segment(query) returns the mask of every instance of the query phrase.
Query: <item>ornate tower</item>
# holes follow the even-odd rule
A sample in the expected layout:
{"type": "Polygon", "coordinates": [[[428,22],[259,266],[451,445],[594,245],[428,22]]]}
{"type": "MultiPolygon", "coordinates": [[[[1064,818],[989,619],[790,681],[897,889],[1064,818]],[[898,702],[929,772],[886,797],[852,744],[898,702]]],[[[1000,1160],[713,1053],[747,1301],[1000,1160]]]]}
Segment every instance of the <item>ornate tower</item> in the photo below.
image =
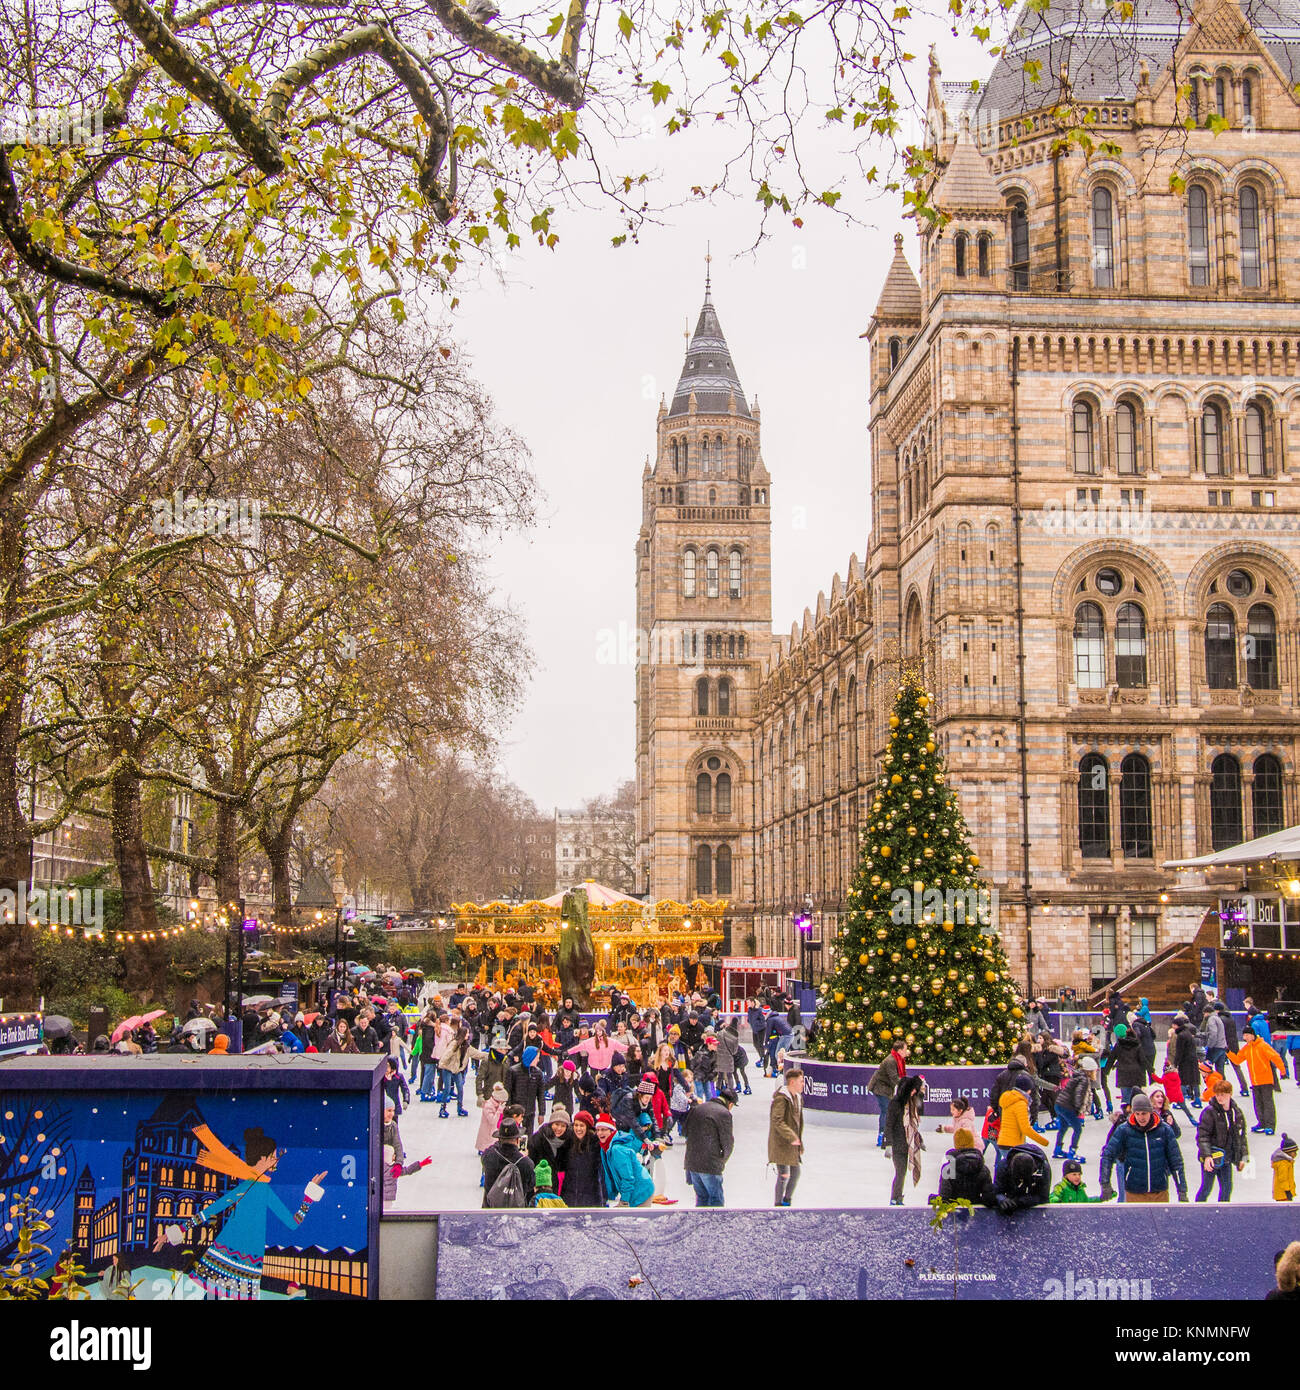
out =
{"type": "Polygon", "coordinates": [[[659,405],[655,459],[643,472],[643,521],[637,541],[637,677],[638,889],[656,899],[726,898],[733,904],[732,929],[753,914],[754,792],[751,741],[756,686],[771,645],[770,480],[761,458],[759,409],[747,402],[706,281],[704,301],[671,403],[659,405]]]}

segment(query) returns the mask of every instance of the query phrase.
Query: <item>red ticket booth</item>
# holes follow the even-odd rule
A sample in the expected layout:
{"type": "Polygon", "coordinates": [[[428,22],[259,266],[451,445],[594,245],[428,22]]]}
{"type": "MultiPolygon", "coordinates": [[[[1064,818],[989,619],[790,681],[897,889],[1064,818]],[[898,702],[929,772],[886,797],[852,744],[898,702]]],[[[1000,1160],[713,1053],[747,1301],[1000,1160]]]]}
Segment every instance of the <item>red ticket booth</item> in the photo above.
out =
{"type": "Polygon", "coordinates": [[[785,991],[788,976],[797,969],[797,959],[782,957],[724,957],[722,961],[722,994],[724,1011],[743,1013],[746,999],[753,997],[765,985],[773,985],[785,991]]]}

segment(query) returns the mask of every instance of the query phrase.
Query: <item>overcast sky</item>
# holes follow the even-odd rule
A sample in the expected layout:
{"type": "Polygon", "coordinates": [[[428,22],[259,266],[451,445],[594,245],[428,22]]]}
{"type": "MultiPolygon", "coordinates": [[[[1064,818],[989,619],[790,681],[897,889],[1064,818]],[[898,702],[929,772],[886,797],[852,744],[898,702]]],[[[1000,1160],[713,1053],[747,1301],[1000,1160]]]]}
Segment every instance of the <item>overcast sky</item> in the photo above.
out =
{"type": "MultiPolygon", "coordinates": [[[[726,200],[687,208],[635,244],[613,249],[609,222],[579,214],[564,217],[557,251],[526,250],[507,266],[508,284],[482,286],[467,295],[454,323],[503,419],[525,437],[545,499],[538,527],[500,543],[491,569],[500,591],[519,611],[537,659],[527,697],[500,750],[501,767],[543,810],[576,805],[635,775],[634,666],[598,661],[602,633],[635,627],[635,543],[641,520],[641,473],[654,448],[658,398],[671,396],[703,297],[706,243],[712,246],[713,298],[747,397],[762,406],[762,453],[772,478],[773,626],[785,632],[847,566],[851,552],[863,557],[870,519],[866,329],[900,229],[915,269],[915,237],[894,194],[860,204],[874,225],[863,229],[813,215],[801,231],[773,222],[774,235],[751,255],[758,218],[753,203],[726,200]]],[[[955,41],[941,28],[916,40],[913,86],[924,97],[927,43],[936,38],[946,80],[984,75],[991,62],[972,45],[955,41]]],[[[715,175],[709,145],[673,141],[655,151],[666,178],[688,185],[715,175]]]]}

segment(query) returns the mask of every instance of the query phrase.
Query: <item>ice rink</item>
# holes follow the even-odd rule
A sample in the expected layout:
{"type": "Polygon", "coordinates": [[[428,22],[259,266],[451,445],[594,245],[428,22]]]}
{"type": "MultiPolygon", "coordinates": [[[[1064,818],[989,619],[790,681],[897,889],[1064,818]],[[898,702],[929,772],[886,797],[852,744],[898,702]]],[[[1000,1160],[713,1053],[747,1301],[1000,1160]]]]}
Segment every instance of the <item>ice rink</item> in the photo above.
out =
{"type": "MultiPolygon", "coordinates": [[[[466,1078],[467,1118],[438,1118],[439,1105],[420,1102],[413,1092],[411,1108],[402,1115],[400,1128],[409,1161],[431,1155],[431,1165],[400,1180],[394,1211],[462,1210],[481,1206],[480,1165],[474,1147],[480,1113],[472,1097],[472,1071],[466,1078]]],[[[877,1117],[840,1117],[807,1111],[804,1134],[806,1158],[794,1199],[794,1206],[832,1208],[887,1206],[893,1175],[892,1163],[876,1145],[877,1117]]],[[[730,1207],[772,1206],[775,1172],[765,1162],[769,1103],[777,1083],[750,1066],[753,1095],[743,1096],[733,1112],[736,1145],[724,1175],[725,1202],[730,1207]]],[[[1278,1147],[1283,1130],[1300,1139],[1300,1101],[1295,1084],[1288,1078],[1276,1098],[1279,1124],[1276,1135],[1247,1134],[1256,1171],[1253,1180],[1239,1173],[1234,1176],[1233,1202],[1272,1202],[1271,1153],[1278,1147]]],[[[915,1187],[908,1178],[904,1197],[905,1205],[922,1205],[937,1188],[938,1172],[951,1141],[950,1136],[936,1133],[937,1117],[927,1117],[921,1181],[915,1187]]],[[[1097,1163],[1112,1117],[1086,1122],[1080,1153],[1085,1156],[1085,1182],[1090,1195],[1098,1195],[1097,1163]]],[[[666,1195],[693,1206],[695,1195],[683,1176],[683,1139],[665,1153],[666,1195]]],[[[1180,1145],[1193,1197],[1199,1182],[1194,1129],[1175,1111],[1181,1130],[1180,1145]]],[[[1255,1123],[1250,1100],[1239,1100],[1249,1126],[1255,1123]]],[[[1059,1180],[1059,1162],[1053,1162],[1053,1182],[1059,1180]]],[[[1055,1144],[1055,1131],[1046,1136],[1055,1144]]]]}

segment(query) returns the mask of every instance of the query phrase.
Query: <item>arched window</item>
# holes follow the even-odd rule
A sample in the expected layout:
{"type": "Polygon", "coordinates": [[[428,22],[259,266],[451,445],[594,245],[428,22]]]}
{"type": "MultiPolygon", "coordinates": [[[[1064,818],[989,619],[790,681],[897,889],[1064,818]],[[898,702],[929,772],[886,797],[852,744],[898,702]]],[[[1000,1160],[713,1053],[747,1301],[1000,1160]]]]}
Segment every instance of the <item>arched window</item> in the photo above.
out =
{"type": "Polygon", "coordinates": [[[696,813],[702,815],[708,815],[712,809],[712,782],[707,772],[702,771],[697,775],[696,784],[696,813]]]}
{"type": "Polygon", "coordinates": [[[706,476],[710,474],[711,469],[709,441],[706,435],[700,442],[701,475],[706,476]]]}
{"type": "Polygon", "coordinates": [[[1210,284],[1209,230],[1209,211],[1207,190],[1203,185],[1193,184],[1188,193],[1188,246],[1190,285],[1198,287],[1210,284]]]}
{"type": "Polygon", "coordinates": [[[891,372],[897,368],[901,357],[901,341],[899,337],[895,336],[889,339],[888,349],[889,357],[889,366],[891,372]]]}
{"type": "Polygon", "coordinates": [[[991,257],[992,239],[990,235],[986,233],[979,236],[977,245],[978,249],[978,273],[981,278],[988,278],[991,274],[991,257]]]}
{"type": "Polygon", "coordinates": [[[1116,457],[1117,471],[1120,475],[1134,475],[1140,472],[1138,419],[1135,406],[1130,401],[1121,401],[1116,412],[1116,457]]]}
{"type": "Polygon", "coordinates": [[[1088,754],[1081,761],[1079,767],[1078,810],[1080,851],[1083,858],[1109,858],[1111,854],[1110,833],[1110,799],[1108,765],[1104,757],[1098,754],[1088,754]]]}
{"type": "Polygon", "coordinates": [[[1223,754],[1214,759],[1211,766],[1210,807],[1212,849],[1218,851],[1237,845],[1244,839],[1240,765],[1234,756],[1223,754]]]}
{"type": "Polygon", "coordinates": [[[712,549],[707,552],[706,559],[706,594],[708,598],[717,598],[719,594],[719,556],[717,550],[712,549]]]}
{"type": "Polygon", "coordinates": [[[692,598],[696,596],[696,574],[697,556],[695,550],[689,548],[685,551],[684,558],[683,583],[683,594],[685,598],[692,598]]]}
{"type": "Polygon", "coordinates": [[[1012,290],[1028,290],[1030,286],[1030,257],[1029,226],[1026,202],[1020,199],[1013,199],[1010,204],[1010,237],[1012,290]]]}
{"type": "Polygon", "coordinates": [[[959,232],[955,238],[955,249],[956,275],[960,278],[965,278],[967,274],[968,244],[968,235],[964,232],[959,232]]]}
{"type": "Polygon", "coordinates": [[[1119,607],[1116,617],[1115,641],[1116,659],[1115,667],[1117,684],[1122,688],[1135,689],[1147,686],[1147,644],[1145,616],[1140,606],[1134,603],[1124,603],[1119,607]]]}
{"type": "Polygon", "coordinates": [[[1101,689],[1105,682],[1104,623],[1101,609],[1096,603],[1084,602],[1076,611],[1074,634],[1074,651],[1075,685],[1082,689],[1101,689]]]}
{"type": "Polygon", "coordinates": [[[1227,106],[1227,79],[1222,73],[1215,76],[1215,102],[1216,114],[1220,117],[1226,119],[1228,115],[1227,106]]]}
{"type": "Polygon", "coordinates": [[[1147,859],[1153,857],[1150,772],[1148,760],[1135,752],[1122,760],[1119,794],[1121,839],[1121,849],[1125,858],[1147,859]]]}
{"type": "Polygon", "coordinates": [[[707,716],[709,712],[709,682],[707,678],[701,677],[696,681],[695,692],[696,698],[695,702],[697,716],[707,716]]]}
{"type": "Polygon", "coordinates": [[[717,713],[719,717],[731,717],[731,696],[732,690],[731,681],[725,677],[718,681],[717,692],[717,713]]]}
{"type": "Polygon", "coordinates": [[[1264,754],[1256,759],[1253,768],[1252,804],[1253,820],[1253,836],[1258,837],[1285,829],[1282,766],[1278,758],[1270,754],[1264,754]]]}
{"type": "Polygon", "coordinates": [[[728,894],[732,892],[732,857],[730,847],[723,845],[718,848],[716,855],[716,893],[721,894],[728,894]]]}
{"type": "Polygon", "coordinates": [[[1201,107],[1200,84],[1204,79],[1202,74],[1193,74],[1190,80],[1189,103],[1190,114],[1194,123],[1199,125],[1201,117],[1201,107]]]}
{"type": "Polygon", "coordinates": [[[732,786],[730,774],[723,772],[718,775],[715,785],[715,793],[714,808],[717,814],[728,816],[731,812],[731,798],[732,786]]]}
{"type": "Polygon", "coordinates": [[[716,503],[717,499],[717,494],[716,489],[710,487],[708,495],[708,500],[711,505],[716,503]]]}
{"type": "Polygon", "coordinates": [[[675,475],[679,470],[679,454],[678,441],[674,438],[671,442],[671,454],[673,470],[675,475]]]}
{"type": "Polygon", "coordinates": [[[1247,616],[1246,654],[1246,682],[1252,689],[1271,690],[1278,688],[1276,619],[1272,608],[1264,603],[1251,606],[1247,616]]]}
{"type": "Polygon", "coordinates": [[[733,548],[729,555],[729,593],[731,598],[741,598],[742,552],[737,548],[733,548]]]}
{"type": "Polygon", "coordinates": [[[723,435],[717,435],[714,442],[715,448],[715,469],[719,475],[725,474],[726,468],[726,455],[723,435]]]}
{"type": "Polygon", "coordinates": [[[1226,471],[1224,449],[1223,413],[1216,403],[1209,403],[1203,408],[1200,427],[1203,470],[1207,476],[1222,476],[1226,471]]]}
{"type": "Polygon", "coordinates": [[[1235,615],[1231,607],[1224,604],[1214,604],[1207,613],[1205,641],[1205,659],[1207,684],[1210,689],[1234,689],[1237,685],[1236,662],[1235,615]]]}
{"type": "Polygon", "coordinates": [[[1092,474],[1098,471],[1095,447],[1094,411],[1091,402],[1085,399],[1075,401],[1072,412],[1072,457],[1074,472],[1082,474],[1092,474]]]}
{"type": "Polygon", "coordinates": [[[1243,125],[1247,128],[1252,128],[1254,124],[1254,87],[1253,78],[1246,77],[1241,80],[1241,98],[1243,125]]]}
{"type": "Polygon", "coordinates": [[[1269,444],[1271,436],[1264,408],[1253,401],[1245,410],[1243,434],[1247,476],[1256,477],[1271,476],[1272,472],[1269,444]]]}
{"type": "Polygon", "coordinates": [[[737,635],[737,654],[738,658],[743,659],[745,654],[745,639],[743,634],[737,635]]]}
{"type": "Polygon", "coordinates": [[[1113,198],[1110,190],[1102,184],[1094,188],[1092,196],[1093,268],[1093,286],[1101,288],[1113,288],[1115,283],[1115,272],[1113,214],[1113,198]]]}
{"type": "Polygon", "coordinates": [[[712,858],[709,846],[705,845],[699,845],[696,854],[696,893],[702,895],[712,894],[712,858]]]}
{"type": "Polygon", "coordinates": [[[850,783],[856,785],[858,769],[858,721],[857,698],[858,694],[856,677],[852,676],[849,681],[847,696],[848,740],[848,774],[850,783]]]}
{"type": "Polygon", "coordinates": [[[1240,265],[1242,286],[1248,288],[1259,288],[1263,285],[1259,194],[1253,186],[1246,185],[1241,188],[1239,196],[1240,220],[1240,265]]]}

